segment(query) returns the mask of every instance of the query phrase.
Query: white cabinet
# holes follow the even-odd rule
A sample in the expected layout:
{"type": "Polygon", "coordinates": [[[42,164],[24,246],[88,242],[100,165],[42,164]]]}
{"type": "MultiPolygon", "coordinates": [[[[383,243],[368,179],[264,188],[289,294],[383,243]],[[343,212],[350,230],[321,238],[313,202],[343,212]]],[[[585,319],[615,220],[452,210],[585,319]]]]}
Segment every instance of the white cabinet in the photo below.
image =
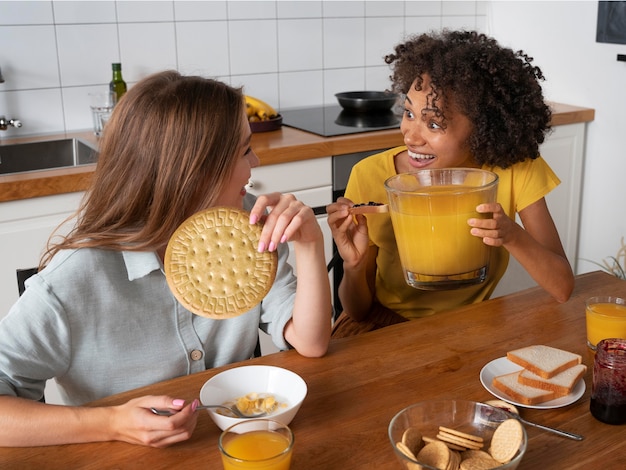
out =
{"type": "MultiPolygon", "coordinates": [[[[321,208],[332,202],[332,157],[323,157],[319,158],[258,167],[252,169],[252,175],[248,189],[251,193],[256,195],[273,192],[289,193],[293,194],[301,201],[313,208],[321,208]]],[[[325,256],[327,264],[330,260],[333,248],[331,231],[327,223],[325,211],[316,217],[324,235],[325,256]]],[[[269,338],[269,337],[261,332],[260,337],[262,355],[278,351],[269,338]]],[[[289,261],[297,272],[293,248],[290,246],[291,251],[289,261]]]]}
{"type": "MultiPolygon", "coordinates": [[[[556,225],[568,259],[575,273],[576,270],[579,226],[580,200],[582,185],[582,174],[584,154],[585,122],[567,125],[555,126],[550,134],[540,148],[540,153],[560,179],[562,183],[546,196],[547,204],[556,225]]],[[[511,256],[508,269],[495,290],[492,298],[538,285],[513,257],[511,256]]]]}
{"type": "MultiPolygon", "coordinates": [[[[0,245],[2,252],[2,263],[0,267],[0,318],[4,317],[19,295],[16,277],[16,270],[37,267],[41,256],[50,236],[56,227],[76,212],[83,195],[82,191],[58,195],[5,202],[0,203],[0,245]]],[[[66,233],[72,223],[63,225],[62,233],[66,233]]]]}

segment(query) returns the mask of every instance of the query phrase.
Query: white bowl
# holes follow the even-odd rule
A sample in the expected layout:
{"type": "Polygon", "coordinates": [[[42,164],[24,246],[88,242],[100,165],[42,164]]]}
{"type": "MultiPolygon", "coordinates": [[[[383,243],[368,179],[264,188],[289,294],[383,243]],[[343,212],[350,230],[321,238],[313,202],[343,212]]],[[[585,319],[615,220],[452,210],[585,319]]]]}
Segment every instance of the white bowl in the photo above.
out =
{"type": "MultiPolygon", "coordinates": [[[[221,372],[209,379],[203,386],[200,392],[200,400],[202,404],[223,404],[251,393],[272,394],[278,401],[287,405],[280,407],[275,411],[271,413],[266,417],[287,425],[292,421],[307,394],[307,385],[301,377],[293,372],[279,367],[262,365],[251,365],[238,367],[221,372]]],[[[224,430],[234,424],[247,419],[225,416],[212,409],[207,409],[208,413],[217,426],[224,430]]]]}

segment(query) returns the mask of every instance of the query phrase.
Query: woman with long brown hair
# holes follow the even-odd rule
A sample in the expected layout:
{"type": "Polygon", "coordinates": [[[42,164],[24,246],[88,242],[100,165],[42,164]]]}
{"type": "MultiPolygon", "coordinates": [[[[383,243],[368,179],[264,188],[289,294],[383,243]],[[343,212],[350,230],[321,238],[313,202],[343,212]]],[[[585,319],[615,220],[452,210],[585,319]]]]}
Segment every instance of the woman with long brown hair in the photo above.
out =
{"type": "Polygon", "coordinates": [[[259,327],[269,334],[278,349],[294,348],[305,356],[317,357],[326,353],[330,336],[331,312],[330,291],[325,267],[322,232],[311,209],[290,195],[275,193],[254,197],[244,190],[258,159],[250,147],[251,136],[242,91],[211,79],[184,76],[170,71],[156,74],[136,83],[118,104],[101,139],[99,158],[92,185],[80,206],[73,231],[48,247],[39,273],[28,280],[27,289],[0,324],[0,446],[29,446],[112,440],[162,447],[189,438],[196,425],[198,400],[188,403],[175,397],[145,396],[116,407],[96,408],[80,406],[98,398],[252,357],[257,344],[259,327]],[[168,286],[164,271],[164,252],[173,233],[189,216],[216,205],[249,210],[251,223],[264,222],[257,251],[278,251],[278,265],[274,283],[263,301],[241,316],[220,320],[194,315],[176,300],[168,286]],[[66,407],[41,404],[46,380],[55,378],[66,407]],[[294,243],[297,264],[307,268],[299,270],[298,283],[287,261],[287,240],[294,243]],[[177,411],[171,418],[153,415],[151,406],[177,411]]]}

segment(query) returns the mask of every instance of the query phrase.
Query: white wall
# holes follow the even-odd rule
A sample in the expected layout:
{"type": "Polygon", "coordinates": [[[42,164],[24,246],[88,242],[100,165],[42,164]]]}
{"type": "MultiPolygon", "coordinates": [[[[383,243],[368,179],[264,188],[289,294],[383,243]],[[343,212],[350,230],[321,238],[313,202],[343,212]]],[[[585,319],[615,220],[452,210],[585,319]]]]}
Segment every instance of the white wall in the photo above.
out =
{"type": "Polygon", "coordinates": [[[336,102],[333,94],[342,91],[387,88],[389,71],[382,58],[403,37],[405,30],[417,33],[446,26],[451,27],[482,28],[485,22],[485,2],[477,1],[236,1],[12,1],[0,0],[0,65],[6,82],[0,85],[0,115],[21,120],[24,127],[0,132],[0,137],[84,129],[91,126],[87,92],[106,87],[111,77],[111,63],[122,61],[124,79],[131,85],[149,73],[170,68],[186,73],[220,78],[282,109],[336,102]]]}
{"type": "MultiPolygon", "coordinates": [[[[91,127],[87,93],[106,86],[110,78],[110,63],[121,60],[125,78],[130,85],[151,72],[166,68],[221,78],[234,85],[243,85],[246,91],[282,108],[333,103],[335,92],[360,89],[385,89],[389,72],[381,59],[406,32],[417,33],[445,26],[455,28],[466,27],[487,31],[507,46],[526,50],[547,75],[546,94],[550,100],[596,108],[596,121],[589,123],[582,205],[579,258],[599,261],[617,252],[621,236],[626,236],[626,215],[622,206],[626,198],[626,151],[623,143],[626,132],[626,63],[616,61],[616,53],[626,53],[626,46],[595,43],[597,1],[345,1],[56,1],[0,1],[0,67],[7,82],[0,84],[0,115],[23,120],[23,128],[0,131],[0,137],[82,129],[91,127]]],[[[596,265],[580,260],[577,268],[582,272],[596,269],[596,265]]]]}
{"type": "Polygon", "coordinates": [[[620,245],[621,237],[626,237],[626,63],[616,61],[617,53],[626,54],[626,46],[595,42],[598,1],[493,1],[488,9],[488,31],[502,43],[516,49],[522,49],[535,58],[535,64],[540,66],[547,78],[544,88],[549,100],[596,108],[595,120],[588,125],[584,174],[583,179],[578,272],[588,272],[599,268],[586,260],[600,261],[609,256],[615,256],[620,245]]]}

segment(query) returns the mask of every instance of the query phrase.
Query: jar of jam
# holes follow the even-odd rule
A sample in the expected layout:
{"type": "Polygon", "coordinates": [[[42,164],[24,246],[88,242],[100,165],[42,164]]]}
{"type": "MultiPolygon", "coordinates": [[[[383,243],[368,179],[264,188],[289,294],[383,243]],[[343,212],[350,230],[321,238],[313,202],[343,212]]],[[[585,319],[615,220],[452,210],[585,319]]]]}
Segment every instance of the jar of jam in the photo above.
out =
{"type": "Polygon", "coordinates": [[[590,407],[591,414],[600,421],[609,424],[626,424],[626,339],[618,339],[612,338],[600,341],[597,346],[593,369],[593,380],[590,407]]]}

